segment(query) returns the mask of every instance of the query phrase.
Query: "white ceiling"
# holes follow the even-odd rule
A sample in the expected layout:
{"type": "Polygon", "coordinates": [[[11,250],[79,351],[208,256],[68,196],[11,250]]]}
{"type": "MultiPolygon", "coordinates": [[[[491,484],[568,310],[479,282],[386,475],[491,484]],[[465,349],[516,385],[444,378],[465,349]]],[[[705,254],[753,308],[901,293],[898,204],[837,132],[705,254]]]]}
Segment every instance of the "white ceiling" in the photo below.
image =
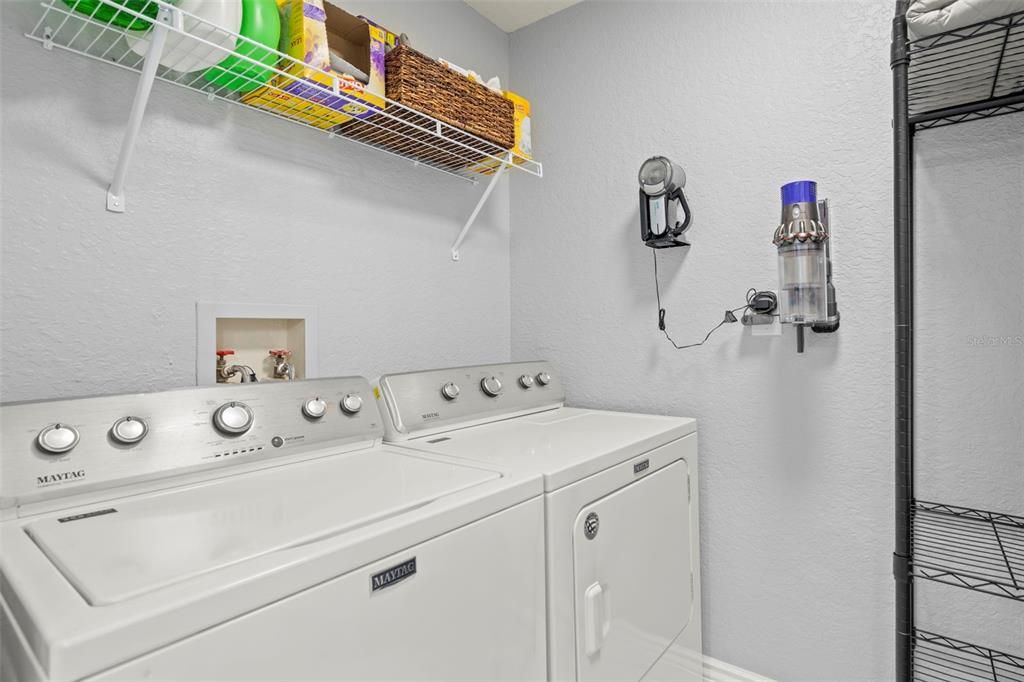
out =
{"type": "Polygon", "coordinates": [[[465,2],[504,31],[510,33],[580,2],[583,0],[465,0],[465,2]]]}

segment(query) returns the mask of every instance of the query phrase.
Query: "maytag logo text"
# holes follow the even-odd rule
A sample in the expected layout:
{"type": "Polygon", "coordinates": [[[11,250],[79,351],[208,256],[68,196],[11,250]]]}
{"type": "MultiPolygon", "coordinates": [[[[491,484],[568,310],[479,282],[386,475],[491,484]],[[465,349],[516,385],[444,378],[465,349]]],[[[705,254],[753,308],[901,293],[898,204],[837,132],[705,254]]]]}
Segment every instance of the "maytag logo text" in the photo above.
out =
{"type": "Polygon", "coordinates": [[[85,477],[85,469],[75,470],[43,475],[36,478],[37,483],[37,487],[53,485],[78,480],[85,477]]]}
{"type": "Polygon", "coordinates": [[[417,572],[416,558],[414,557],[402,563],[375,574],[371,575],[371,592],[376,591],[395,584],[413,575],[417,572]]]}

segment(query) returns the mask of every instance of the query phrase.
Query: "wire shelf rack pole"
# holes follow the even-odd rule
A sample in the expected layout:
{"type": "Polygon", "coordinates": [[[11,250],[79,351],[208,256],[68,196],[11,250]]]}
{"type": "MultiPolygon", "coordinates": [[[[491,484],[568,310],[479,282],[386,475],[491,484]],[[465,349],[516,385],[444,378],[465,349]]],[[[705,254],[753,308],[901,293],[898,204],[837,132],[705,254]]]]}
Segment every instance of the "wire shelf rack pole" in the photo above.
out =
{"type": "Polygon", "coordinates": [[[107,210],[120,213],[125,212],[125,199],[124,190],[128,168],[138,137],[161,57],[168,33],[168,27],[175,22],[177,10],[164,6],[160,9],[153,25],[151,41],[147,50],[131,110],[127,127],[112,181],[107,191],[106,204],[107,210]]]}
{"type": "Polygon", "coordinates": [[[894,203],[895,375],[895,528],[893,563],[895,586],[895,669],[897,682],[912,682],[914,671],[914,592],[911,568],[912,545],[913,465],[913,247],[912,243],[913,151],[913,128],[908,119],[909,107],[909,56],[906,14],[909,0],[896,0],[892,29],[891,65],[893,76],[894,203]]]}
{"type": "Polygon", "coordinates": [[[504,173],[506,169],[512,164],[512,155],[510,151],[504,160],[498,168],[494,172],[491,179],[477,203],[473,211],[452,245],[451,250],[451,257],[453,261],[460,261],[460,248],[468,233],[493,190],[504,173]]]}

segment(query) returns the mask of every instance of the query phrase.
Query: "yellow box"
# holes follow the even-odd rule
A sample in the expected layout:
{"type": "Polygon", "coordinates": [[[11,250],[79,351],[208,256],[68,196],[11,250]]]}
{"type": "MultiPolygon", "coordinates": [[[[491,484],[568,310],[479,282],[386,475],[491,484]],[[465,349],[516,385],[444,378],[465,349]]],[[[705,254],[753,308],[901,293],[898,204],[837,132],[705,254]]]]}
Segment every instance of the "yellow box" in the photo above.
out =
{"type": "Polygon", "coordinates": [[[505,92],[504,96],[514,104],[514,134],[515,144],[512,151],[516,154],[529,159],[533,158],[532,153],[531,108],[530,101],[513,92],[505,92]]]}
{"type": "MultiPolygon", "coordinates": [[[[529,101],[516,93],[506,91],[503,96],[514,104],[514,145],[511,151],[517,156],[513,156],[513,164],[520,165],[532,158],[531,106],[529,101]]],[[[487,175],[493,174],[501,163],[490,158],[470,168],[472,172],[487,175]]]]}
{"type": "Polygon", "coordinates": [[[330,129],[350,119],[348,115],[314,103],[297,95],[289,93],[277,88],[272,81],[271,86],[265,86],[243,96],[241,100],[247,104],[267,110],[288,118],[299,120],[318,128],[325,129],[330,129]]]}
{"type": "Polygon", "coordinates": [[[324,0],[279,0],[282,16],[282,50],[296,61],[286,61],[280,68],[291,75],[277,75],[268,85],[244,96],[243,102],[301,120],[321,128],[329,128],[354,118],[364,118],[385,107],[385,46],[396,42],[395,36],[367,19],[354,16],[324,0]],[[333,70],[331,66],[331,49],[369,77],[365,84],[351,74],[333,70]]]}

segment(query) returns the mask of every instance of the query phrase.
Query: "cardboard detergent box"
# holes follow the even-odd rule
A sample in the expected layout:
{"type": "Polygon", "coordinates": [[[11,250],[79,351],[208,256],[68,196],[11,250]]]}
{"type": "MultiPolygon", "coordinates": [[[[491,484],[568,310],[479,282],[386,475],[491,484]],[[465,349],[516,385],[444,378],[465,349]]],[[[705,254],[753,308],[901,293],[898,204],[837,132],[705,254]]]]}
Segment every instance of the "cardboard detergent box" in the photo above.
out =
{"type": "MultiPolygon", "coordinates": [[[[514,106],[514,145],[511,151],[517,156],[513,156],[513,165],[520,165],[533,158],[532,153],[531,108],[529,100],[515,93],[507,91],[503,93],[504,97],[512,102],[514,106]]],[[[470,168],[470,171],[485,175],[492,175],[501,163],[493,159],[488,159],[470,168]]]]}
{"type": "Polygon", "coordinates": [[[358,17],[322,0],[279,0],[282,17],[281,51],[296,61],[283,61],[278,67],[290,75],[276,75],[268,85],[244,96],[243,102],[326,129],[355,118],[364,118],[385,107],[385,51],[387,45],[395,46],[398,37],[363,17],[358,17]]]}

